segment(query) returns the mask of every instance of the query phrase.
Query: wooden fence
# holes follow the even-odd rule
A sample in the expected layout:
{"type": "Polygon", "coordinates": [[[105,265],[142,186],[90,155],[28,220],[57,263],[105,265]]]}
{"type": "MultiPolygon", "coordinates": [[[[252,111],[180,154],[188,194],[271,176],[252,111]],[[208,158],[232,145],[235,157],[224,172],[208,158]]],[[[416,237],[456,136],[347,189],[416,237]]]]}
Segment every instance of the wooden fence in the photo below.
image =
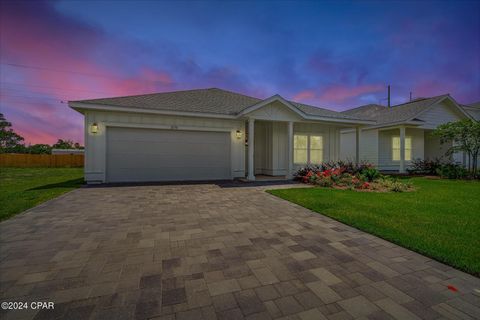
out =
{"type": "Polygon", "coordinates": [[[0,167],[84,167],[84,154],[55,154],[57,155],[49,154],[0,154],[0,167]]]}

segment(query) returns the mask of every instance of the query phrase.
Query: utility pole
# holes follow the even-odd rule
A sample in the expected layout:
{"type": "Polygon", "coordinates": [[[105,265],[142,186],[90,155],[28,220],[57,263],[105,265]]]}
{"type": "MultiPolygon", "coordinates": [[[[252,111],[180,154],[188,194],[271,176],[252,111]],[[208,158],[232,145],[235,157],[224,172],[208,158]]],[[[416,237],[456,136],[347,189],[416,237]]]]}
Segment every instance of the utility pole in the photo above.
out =
{"type": "Polygon", "coordinates": [[[388,106],[390,109],[391,105],[390,90],[390,85],[388,85],[388,106]]]}
{"type": "Polygon", "coordinates": [[[412,93],[410,90],[410,95],[409,100],[411,103],[412,99],[412,93]]]}

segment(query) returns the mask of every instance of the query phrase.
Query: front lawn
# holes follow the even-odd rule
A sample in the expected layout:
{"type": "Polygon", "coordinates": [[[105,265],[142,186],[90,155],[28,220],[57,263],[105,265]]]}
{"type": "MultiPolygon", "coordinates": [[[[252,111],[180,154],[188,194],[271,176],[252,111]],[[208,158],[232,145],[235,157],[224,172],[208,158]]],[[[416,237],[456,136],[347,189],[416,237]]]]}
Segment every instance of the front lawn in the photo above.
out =
{"type": "Polygon", "coordinates": [[[420,178],[410,179],[416,190],[412,192],[400,193],[387,193],[363,192],[322,188],[307,188],[268,190],[269,193],[330,217],[342,222],[433,258],[460,269],[476,275],[480,275],[480,181],[463,181],[420,178]]]}
{"type": "Polygon", "coordinates": [[[79,187],[83,182],[83,168],[0,168],[0,220],[6,219],[14,215],[48,200],[56,197],[66,192],[79,187]]]}

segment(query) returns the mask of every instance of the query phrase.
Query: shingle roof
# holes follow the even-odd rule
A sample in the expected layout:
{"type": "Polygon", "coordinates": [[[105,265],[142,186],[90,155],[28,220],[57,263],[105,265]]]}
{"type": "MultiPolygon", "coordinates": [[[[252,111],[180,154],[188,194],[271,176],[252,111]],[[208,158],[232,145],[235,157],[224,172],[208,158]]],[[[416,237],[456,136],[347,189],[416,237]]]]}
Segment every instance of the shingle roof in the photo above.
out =
{"type": "Polygon", "coordinates": [[[303,112],[309,115],[325,117],[336,118],[348,119],[365,120],[369,120],[364,117],[360,116],[345,114],[327,109],[313,106],[300,103],[292,101],[288,101],[295,106],[303,112]]]}
{"type": "Polygon", "coordinates": [[[470,108],[475,108],[480,109],[480,100],[479,102],[468,104],[463,104],[460,106],[470,108]]]}
{"type": "Polygon", "coordinates": [[[363,105],[352,109],[346,110],[341,113],[346,114],[353,116],[358,116],[363,117],[374,120],[378,113],[384,111],[387,107],[381,105],[373,104],[366,104],[368,105],[363,105]]]}
{"type": "MultiPolygon", "coordinates": [[[[112,106],[171,111],[190,112],[230,115],[236,115],[247,108],[252,106],[262,101],[261,99],[229,91],[216,88],[211,88],[207,89],[201,89],[159,93],[129,96],[75,101],[70,102],[80,102],[86,104],[108,105],[112,106]]],[[[363,118],[305,104],[288,101],[307,115],[353,120],[366,120],[363,118]]]]}
{"type": "Polygon", "coordinates": [[[96,99],[76,101],[81,103],[107,105],[123,107],[128,107],[148,109],[174,111],[193,112],[232,115],[236,114],[244,109],[261,101],[260,99],[228,91],[215,88],[200,89],[148,94],[96,99]]]}
{"type": "Polygon", "coordinates": [[[446,94],[445,95],[435,96],[436,97],[418,99],[407,103],[396,105],[389,108],[379,105],[374,104],[366,105],[341,112],[353,116],[364,117],[376,121],[377,125],[382,124],[386,124],[411,120],[422,111],[450,95],[446,94]]]}

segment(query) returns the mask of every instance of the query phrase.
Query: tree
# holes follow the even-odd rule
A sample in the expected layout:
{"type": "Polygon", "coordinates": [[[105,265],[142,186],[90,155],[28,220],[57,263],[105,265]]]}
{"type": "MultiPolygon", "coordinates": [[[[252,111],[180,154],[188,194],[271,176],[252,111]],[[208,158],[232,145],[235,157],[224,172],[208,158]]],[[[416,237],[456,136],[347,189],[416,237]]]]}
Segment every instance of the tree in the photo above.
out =
{"type": "Polygon", "coordinates": [[[33,144],[35,145],[30,145],[26,150],[27,153],[34,154],[51,154],[51,150],[52,148],[50,145],[46,144],[33,144]]]}
{"type": "Polygon", "coordinates": [[[0,153],[16,152],[24,150],[24,138],[18,134],[11,128],[13,124],[9,123],[1,112],[0,115],[0,153]]]}
{"type": "Polygon", "coordinates": [[[441,143],[452,142],[452,146],[447,151],[447,156],[457,152],[465,152],[469,158],[469,163],[468,168],[476,178],[477,174],[478,158],[480,154],[480,122],[472,119],[466,119],[441,125],[432,133],[440,138],[441,143]]]}
{"type": "Polygon", "coordinates": [[[56,143],[52,146],[52,148],[57,149],[74,149],[74,142],[71,140],[65,139],[67,140],[59,139],[58,139],[56,143]]]}

